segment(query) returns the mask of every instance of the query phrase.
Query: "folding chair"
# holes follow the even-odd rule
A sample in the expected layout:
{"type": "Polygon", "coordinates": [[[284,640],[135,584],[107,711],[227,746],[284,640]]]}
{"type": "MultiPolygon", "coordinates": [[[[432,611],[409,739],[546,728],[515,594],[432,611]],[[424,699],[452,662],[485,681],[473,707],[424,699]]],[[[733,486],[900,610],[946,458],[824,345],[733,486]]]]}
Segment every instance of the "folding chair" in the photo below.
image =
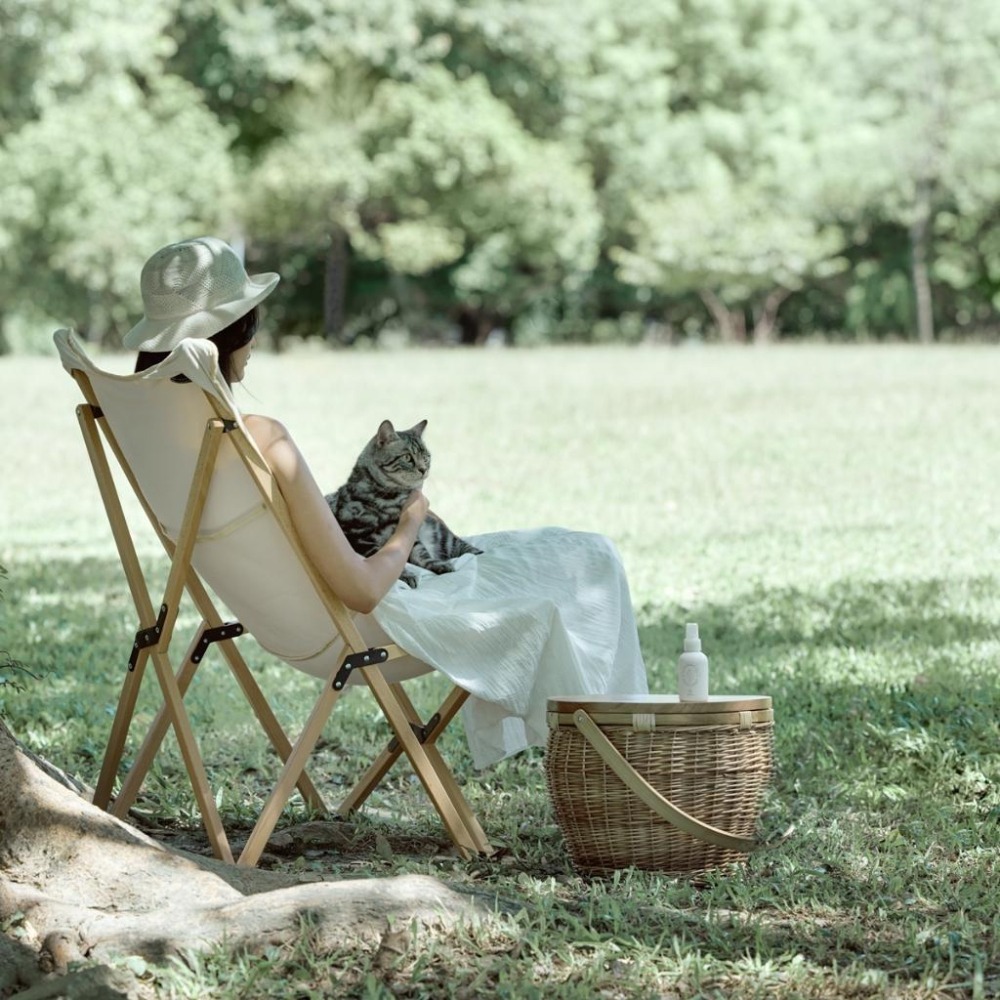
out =
{"type": "Polygon", "coordinates": [[[492,853],[492,847],[435,744],[469,694],[456,686],[426,724],[422,721],[403,687],[403,680],[431,670],[391,642],[366,643],[367,619],[353,616],[317,574],[298,539],[276,481],[248,433],[219,370],[214,346],[206,341],[186,340],[162,363],[137,375],[114,375],[95,367],[72,332],[61,329],[53,336],[65,369],[74,377],[86,401],[76,412],[139,620],[94,798],[95,803],[123,819],[133,804],[168,728],[172,726],[214,854],[227,862],[234,860],[183,700],[207,648],[215,642],[284,766],[236,862],[254,867],[296,787],[310,807],[325,812],[323,800],[304,768],[339,698],[352,683],[367,684],[391,729],[392,737],[337,810],[342,817],[359,808],[398,759],[406,755],[462,857],[492,853]],[[294,745],[287,737],[233,640],[248,634],[274,656],[324,681],[307,720],[294,745]],[[104,442],[117,462],[169,557],[169,571],[159,606],[154,607],[114,479],[104,442]],[[112,803],[112,797],[146,665],[151,659],[164,701],[112,803]],[[203,620],[189,642],[176,672],[169,657],[180,603],[185,590],[203,620]],[[226,621],[214,606],[209,587],[237,618],[226,621]]]}

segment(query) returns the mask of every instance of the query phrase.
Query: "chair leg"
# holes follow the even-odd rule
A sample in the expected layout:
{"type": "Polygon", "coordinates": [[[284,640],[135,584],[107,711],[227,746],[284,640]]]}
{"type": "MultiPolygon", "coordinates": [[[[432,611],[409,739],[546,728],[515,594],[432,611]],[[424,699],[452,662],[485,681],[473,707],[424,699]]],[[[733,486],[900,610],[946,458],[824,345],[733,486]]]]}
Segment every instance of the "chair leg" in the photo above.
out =
{"type": "MultiPolygon", "coordinates": [[[[261,690],[244,660],[231,641],[224,641],[219,646],[229,666],[275,751],[283,763],[287,763],[293,749],[291,743],[267,702],[261,690]]],[[[303,798],[314,811],[325,814],[328,810],[323,798],[306,771],[302,769],[296,781],[296,785],[303,798]]]]}
{"type": "Polygon", "coordinates": [[[467,801],[451,770],[441,756],[436,746],[431,745],[424,748],[427,758],[444,787],[451,802],[461,818],[464,828],[476,854],[489,855],[493,854],[494,850],[473,811],[467,801]]]}
{"type": "MultiPolygon", "coordinates": [[[[395,736],[383,751],[377,756],[339,806],[337,814],[344,818],[361,807],[403,753],[402,745],[395,736]]],[[[469,695],[456,685],[427,725],[423,737],[423,743],[434,743],[445,730],[469,695]]],[[[390,688],[409,703],[401,684],[391,684],[390,688]]],[[[411,718],[419,724],[419,718],[413,709],[411,718]]]]}
{"type": "Polygon", "coordinates": [[[451,772],[434,746],[424,747],[410,725],[414,711],[407,697],[391,690],[389,684],[379,671],[365,671],[365,678],[394,731],[424,788],[439,814],[451,839],[464,857],[492,853],[492,848],[475,818],[451,772]]]}
{"type": "MultiPolygon", "coordinates": [[[[170,720],[166,702],[159,710],[116,797],[112,813],[119,818],[124,818],[134,802],[170,725],[170,720]]],[[[176,677],[177,688],[182,699],[185,695],[199,665],[192,660],[192,655],[198,644],[203,628],[198,632],[188,649],[176,677]]]]}
{"type": "MultiPolygon", "coordinates": [[[[292,751],[292,745],[269,705],[247,664],[232,640],[224,640],[220,642],[220,649],[229,667],[280,759],[286,763],[292,751]]],[[[199,577],[193,571],[188,575],[187,586],[189,594],[205,620],[204,624],[213,628],[221,625],[222,621],[199,577]]],[[[322,797],[307,773],[303,768],[296,785],[305,800],[316,812],[325,813],[327,809],[322,797]]]]}
{"type": "MultiPolygon", "coordinates": [[[[105,756],[99,787],[102,796],[108,793],[120,762],[146,659],[151,655],[165,701],[114,803],[112,814],[124,819],[147,773],[168,726],[173,725],[181,753],[214,854],[222,860],[232,863],[233,857],[204,769],[187,713],[183,706],[183,694],[189,686],[197,665],[190,663],[190,650],[180,671],[175,676],[167,654],[153,650],[141,650],[134,671],[128,675],[116,715],[112,738],[105,756]]],[[[107,809],[107,799],[101,805],[95,791],[95,804],[107,809]]]]}
{"type": "MultiPolygon", "coordinates": [[[[475,852],[481,854],[493,854],[493,849],[451,770],[442,757],[436,745],[437,740],[469,696],[467,692],[455,686],[437,713],[440,717],[430,729],[421,745],[430,763],[453,803],[475,848],[475,852]]],[[[412,716],[416,716],[416,712],[407,694],[400,685],[398,696],[406,711],[412,716]]]]}
{"type": "MultiPolygon", "coordinates": [[[[219,644],[232,670],[283,763],[291,753],[291,745],[269,707],[242,657],[230,640],[224,640],[219,644]]],[[[159,710],[115,800],[113,814],[123,819],[134,802],[170,725],[165,704],[159,710]]],[[[177,675],[177,686],[182,699],[186,694],[199,664],[193,661],[192,655],[200,644],[202,636],[209,624],[203,621],[186,653],[177,675]]],[[[327,812],[322,798],[307,774],[303,770],[297,783],[300,792],[311,807],[319,812],[327,812]]]]}
{"type": "Polygon", "coordinates": [[[256,865],[305,766],[341,693],[327,682],[304,727],[295,743],[276,784],[272,790],[237,861],[238,866],[252,867],[256,865]]]}
{"type": "MultiPolygon", "coordinates": [[[[94,406],[81,404],[76,410],[78,421],[122,566],[140,622],[148,625],[156,621],[148,591],[97,426],[94,406]]],[[[133,669],[128,672],[124,681],[105,755],[94,796],[94,803],[103,809],[107,808],[133,716],[149,649],[143,648],[139,652],[133,669]]]]}
{"type": "Polygon", "coordinates": [[[166,706],[169,721],[173,727],[186,769],[192,784],[197,802],[208,837],[216,857],[231,864],[233,857],[205,772],[203,763],[179,689],[176,676],[166,653],[154,649],[151,654],[166,706]]]}
{"type": "Polygon", "coordinates": [[[134,668],[126,673],[112,726],[101,769],[93,797],[93,804],[104,810],[108,809],[115,778],[123,756],[126,741],[133,717],[148,654],[148,650],[142,650],[134,668]]]}

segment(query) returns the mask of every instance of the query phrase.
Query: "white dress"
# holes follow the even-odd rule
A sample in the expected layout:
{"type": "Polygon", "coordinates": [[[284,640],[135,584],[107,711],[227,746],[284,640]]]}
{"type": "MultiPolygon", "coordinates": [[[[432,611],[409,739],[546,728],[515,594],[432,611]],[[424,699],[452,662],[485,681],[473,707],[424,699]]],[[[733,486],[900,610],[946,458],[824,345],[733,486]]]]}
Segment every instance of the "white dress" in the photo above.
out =
{"type": "MultiPolygon", "coordinates": [[[[484,534],[471,539],[485,553],[460,557],[454,572],[438,576],[416,568],[420,584],[415,590],[398,581],[370,615],[355,616],[361,635],[374,646],[388,637],[413,656],[388,663],[397,679],[425,671],[429,663],[471,694],[461,711],[475,766],[484,767],[528,746],[547,742],[546,701],[552,696],[645,694],[647,684],[627,582],[616,548],[605,536],[554,528],[484,534]]],[[[342,659],[344,644],[299,557],[266,505],[234,449],[221,449],[192,561],[198,572],[263,647],[296,668],[326,680],[342,659]]],[[[78,339],[62,330],[55,337],[65,368],[85,371],[100,392],[101,405],[165,533],[175,540],[185,515],[188,488],[207,418],[216,414],[196,386],[210,394],[238,424],[243,421],[218,370],[216,346],[206,341],[184,340],[166,360],[138,375],[120,376],[100,371],[86,356],[78,339]],[[184,373],[195,386],[178,386],[169,379],[184,373]]],[[[360,670],[351,680],[363,683],[360,670]]]]}
{"type": "Polygon", "coordinates": [[[647,693],[647,681],[626,577],[615,545],[603,535],[557,528],[490,533],[469,538],[484,554],[460,556],[452,573],[437,575],[417,568],[418,588],[397,582],[371,615],[397,645],[441,671],[472,695],[463,707],[462,714],[474,765],[481,768],[532,745],[544,745],[547,738],[546,704],[549,697],[577,695],[609,696],[647,693]]]}

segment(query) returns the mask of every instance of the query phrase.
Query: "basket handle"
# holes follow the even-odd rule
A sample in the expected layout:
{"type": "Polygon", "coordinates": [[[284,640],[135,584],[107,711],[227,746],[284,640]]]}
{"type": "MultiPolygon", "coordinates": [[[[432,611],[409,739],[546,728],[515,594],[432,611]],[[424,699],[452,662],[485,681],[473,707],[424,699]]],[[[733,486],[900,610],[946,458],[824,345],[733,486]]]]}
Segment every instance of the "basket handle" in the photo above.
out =
{"type": "Polygon", "coordinates": [[[574,724],[607,765],[643,803],[661,818],[694,837],[722,848],[744,853],[760,846],[756,840],[736,836],[704,823],[673,804],[638,773],[622,755],[585,711],[580,708],[573,713],[574,724]]]}

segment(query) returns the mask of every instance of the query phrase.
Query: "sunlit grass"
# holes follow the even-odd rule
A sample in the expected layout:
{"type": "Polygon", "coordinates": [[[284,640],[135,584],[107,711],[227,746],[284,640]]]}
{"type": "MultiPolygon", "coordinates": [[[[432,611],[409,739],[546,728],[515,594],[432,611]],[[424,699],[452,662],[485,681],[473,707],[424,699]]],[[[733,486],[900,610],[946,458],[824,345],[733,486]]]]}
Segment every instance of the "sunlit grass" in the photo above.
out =
{"type": "MultiPolygon", "coordinates": [[[[164,995],[198,996],[470,996],[983,997],[1000,992],[1000,941],[995,891],[1000,843],[999,573],[1000,422],[995,415],[1000,356],[990,348],[804,347],[771,350],[636,349],[255,355],[243,407],[279,415],[291,429],[324,486],[335,487],[383,416],[406,426],[426,417],[435,470],[428,488],[434,507],[461,534],[551,523],[602,531],[616,541],[628,569],[653,690],[670,691],[684,620],[700,622],[716,692],[767,693],[775,699],[777,774],[761,825],[765,837],[795,831],[736,872],[718,873],[697,884],[631,871],[608,883],[574,876],[546,797],[542,751],[529,752],[483,774],[472,773],[459,732],[443,744],[491,838],[509,850],[504,862],[466,864],[448,856],[418,787],[401,767],[375,803],[406,818],[364,820],[354,852],[304,855],[292,863],[323,876],[425,872],[509,903],[494,923],[445,940],[421,939],[391,963],[286,948],[252,960],[216,954],[183,971],[157,973],[164,995]]],[[[136,624],[73,415],[75,388],[53,359],[2,359],[0,389],[12,418],[0,442],[0,560],[8,569],[0,642],[40,676],[18,691],[0,687],[0,710],[25,741],[92,783],[136,624]]],[[[249,819],[274,770],[225,671],[213,659],[188,698],[196,731],[211,734],[210,768],[222,791],[223,819],[237,828],[249,819]]],[[[383,738],[365,694],[346,699],[313,770],[332,802],[383,738]]],[[[143,806],[151,814],[200,836],[176,756],[166,753],[150,781],[143,806]]],[[[312,697],[311,681],[259,656],[252,663],[282,719],[301,721],[312,697]]],[[[148,531],[139,538],[145,565],[162,573],[163,562],[148,531]]],[[[149,683],[139,707],[147,721],[157,702],[149,683]]],[[[425,680],[419,698],[430,706],[435,680],[425,680]]]]}

